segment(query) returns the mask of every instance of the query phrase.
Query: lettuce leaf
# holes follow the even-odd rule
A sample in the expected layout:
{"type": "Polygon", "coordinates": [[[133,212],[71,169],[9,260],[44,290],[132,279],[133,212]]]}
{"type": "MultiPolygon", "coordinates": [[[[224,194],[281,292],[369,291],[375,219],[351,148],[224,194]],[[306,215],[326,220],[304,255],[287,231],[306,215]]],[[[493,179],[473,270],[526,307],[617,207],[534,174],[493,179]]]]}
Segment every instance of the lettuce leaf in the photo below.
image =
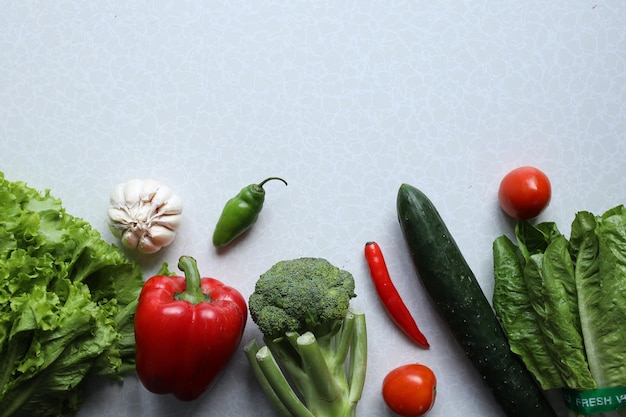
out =
{"type": "Polygon", "coordinates": [[[564,386],[563,377],[553,365],[553,361],[547,346],[537,319],[536,313],[531,303],[529,292],[524,276],[524,269],[525,261],[519,248],[506,236],[501,236],[494,241],[493,248],[495,267],[495,282],[493,300],[493,307],[507,332],[510,347],[512,351],[521,357],[526,366],[536,378],[543,389],[551,389],[564,386]]]}
{"type": "Polygon", "coordinates": [[[586,360],[577,301],[576,285],[574,278],[574,266],[568,251],[568,241],[563,235],[551,241],[543,254],[534,254],[528,259],[525,274],[529,292],[529,298],[537,317],[537,321],[554,367],[562,377],[565,386],[578,389],[594,389],[596,385],[591,376],[586,360]]]}
{"type": "Polygon", "coordinates": [[[626,335],[626,263],[626,209],[620,205],[596,218],[590,213],[580,213],[574,223],[572,232],[574,252],[576,256],[579,273],[578,279],[578,297],[589,365],[594,378],[601,387],[609,386],[626,385],[626,345],[623,340],[626,335]]]}
{"type": "Polygon", "coordinates": [[[134,367],[134,345],[133,322],[137,300],[143,281],[139,266],[127,259],[118,248],[104,241],[99,233],[83,220],[66,213],[60,201],[50,195],[49,190],[41,193],[20,182],[9,182],[0,172],[0,358],[0,416],[73,416],[81,404],[83,383],[86,377],[96,375],[119,379],[134,367]]]}

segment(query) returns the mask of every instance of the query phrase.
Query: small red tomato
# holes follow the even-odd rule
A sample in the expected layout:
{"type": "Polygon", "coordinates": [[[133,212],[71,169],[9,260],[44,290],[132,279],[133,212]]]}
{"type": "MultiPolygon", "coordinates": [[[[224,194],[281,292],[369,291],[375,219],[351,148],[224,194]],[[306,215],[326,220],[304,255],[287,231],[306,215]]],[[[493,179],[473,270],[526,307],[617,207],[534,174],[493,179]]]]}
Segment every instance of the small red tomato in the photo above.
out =
{"type": "Polygon", "coordinates": [[[504,212],[513,218],[526,220],[531,219],[539,215],[548,205],[551,199],[551,185],[547,175],[535,167],[528,166],[524,166],[515,169],[505,175],[500,184],[498,198],[500,205],[504,212]]]}
{"type": "Polygon", "coordinates": [[[383,381],[382,388],[382,395],[385,402],[390,409],[395,413],[404,417],[414,417],[421,416],[427,412],[433,407],[436,396],[436,377],[432,370],[427,366],[420,364],[407,364],[394,369],[388,373],[383,381]]]}

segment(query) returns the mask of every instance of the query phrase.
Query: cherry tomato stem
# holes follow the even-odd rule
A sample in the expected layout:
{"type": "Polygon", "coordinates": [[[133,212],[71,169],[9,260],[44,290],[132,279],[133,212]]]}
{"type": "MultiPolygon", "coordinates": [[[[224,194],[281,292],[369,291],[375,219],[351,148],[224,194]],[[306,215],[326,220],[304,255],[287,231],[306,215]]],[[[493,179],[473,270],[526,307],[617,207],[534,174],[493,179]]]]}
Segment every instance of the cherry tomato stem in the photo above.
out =
{"type": "Polygon", "coordinates": [[[429,344],[425,336],[420,330],[393,283],[381,250],[378,244],[370,241],[365,244],[365,257],[369,267],[373,283],[380,299],[385,309],[394,323],[410,338],[420,346],[424,348],[429,348],[429,344]]]}

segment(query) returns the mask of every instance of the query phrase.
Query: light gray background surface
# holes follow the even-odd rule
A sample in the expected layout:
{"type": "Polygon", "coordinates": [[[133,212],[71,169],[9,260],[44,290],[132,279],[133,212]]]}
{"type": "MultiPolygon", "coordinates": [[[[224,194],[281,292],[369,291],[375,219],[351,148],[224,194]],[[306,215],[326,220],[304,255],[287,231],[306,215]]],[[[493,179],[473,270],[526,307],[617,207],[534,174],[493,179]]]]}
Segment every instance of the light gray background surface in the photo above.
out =
{"type": "MultiPolygon", "coordinates": [[[[175,189],[184,200],[184,221],[173,245],[153,256],[138,257],[148,277],[165,261],[175,266],[180,254],[196,256],[202,273],[236,286],[247,298],[258,276],[278,260],[318,255],[353,273],[358,283],[355,305],[368,313],[370,361],[359,417],[389,416],[379,393],[383,376],[393,367],[415,361],[429,365],[439,380],[437,402],[430,416],[503,416],[437,315],[416,278],[396,220],[395,202],[398,186],[405,181],[424,190],[435,203],[490,299],[493,287],[491,243],[500,234],[511,233],[512,224],[499,210],[495,193],[503,174],[518,165],[537,165],[552,178],[553,202],[539,219],[555,221],[567,232],[576,210],[599,212],[624,202],[626,140],[626,8],[620,0],[436,1],[153,1],[28,1],[3,2],[0,15],[0,168],[9,180],[20,180],[61,197],[69,213],[88,219],[110,242],[115,242],[106,225],[107,198],[115,185],[133,178],[154,178],[175,189]],[[428,352],[415,347],[389,322],[372,288],[362,247],[369,240],[377,240],[384,251],[393,279],[433,346],[428,352]],[[228,251],[216,253],[209,241],[223,204],[243,186],[270,176],[283,176],[290,184],[268,183],[266,206],[254,229],[228,251]]],[[[133,376],[122,386],[93,382],[80,416],[272,416],[240,350],[215,388],[192,404],[148,393],[133,376]]],[[[251,320],[243,341],[260,336],[251,320]]]]}

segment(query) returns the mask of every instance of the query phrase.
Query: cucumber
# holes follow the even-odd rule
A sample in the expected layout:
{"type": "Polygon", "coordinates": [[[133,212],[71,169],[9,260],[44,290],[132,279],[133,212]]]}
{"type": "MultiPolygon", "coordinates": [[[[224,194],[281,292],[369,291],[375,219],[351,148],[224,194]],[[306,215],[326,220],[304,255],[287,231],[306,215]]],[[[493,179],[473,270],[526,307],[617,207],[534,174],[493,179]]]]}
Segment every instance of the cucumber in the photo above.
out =
{"type": "Polygon", "coordinates": [[[507,338],[491,306],[467,263],[437,210],[425,194],[409,184],[401,184],[397,198],[397,210],[399,223],[417,273],[425,289],[436,306],[439,313],[448,325],[453,335],[508,417],[557,417],[556,413],[538,385],[519,357],[510,350],[507,338]]]}

